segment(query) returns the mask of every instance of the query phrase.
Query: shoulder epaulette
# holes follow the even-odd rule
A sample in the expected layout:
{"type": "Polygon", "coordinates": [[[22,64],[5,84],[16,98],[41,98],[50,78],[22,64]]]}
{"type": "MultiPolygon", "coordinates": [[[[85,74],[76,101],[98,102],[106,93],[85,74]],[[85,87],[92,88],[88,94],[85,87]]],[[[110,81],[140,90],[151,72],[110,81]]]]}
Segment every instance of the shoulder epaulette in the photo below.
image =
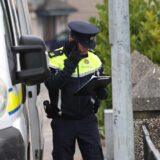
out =
{"type": "Polygon", "coordinates": [[[54,50],[54,51],[49,53],[49,57],[52,58],[63,54],[63,49],[57,49],[59,50],[54,50]]]}

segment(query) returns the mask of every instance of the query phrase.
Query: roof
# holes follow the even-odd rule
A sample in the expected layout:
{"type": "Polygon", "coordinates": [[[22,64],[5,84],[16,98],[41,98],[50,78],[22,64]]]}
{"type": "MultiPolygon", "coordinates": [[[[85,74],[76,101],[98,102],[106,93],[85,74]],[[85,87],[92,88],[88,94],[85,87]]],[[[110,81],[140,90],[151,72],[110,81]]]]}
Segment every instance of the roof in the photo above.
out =
{"type": "Polygon", "coordinates": [[[63,15],[67,15],[77,11],[77,9],[69,5],[66,1],[58,0],[46,0],[45,4],[39,8],[38,8],[36,12],[37,12],[38,16],[54,16],[63,15]]]}

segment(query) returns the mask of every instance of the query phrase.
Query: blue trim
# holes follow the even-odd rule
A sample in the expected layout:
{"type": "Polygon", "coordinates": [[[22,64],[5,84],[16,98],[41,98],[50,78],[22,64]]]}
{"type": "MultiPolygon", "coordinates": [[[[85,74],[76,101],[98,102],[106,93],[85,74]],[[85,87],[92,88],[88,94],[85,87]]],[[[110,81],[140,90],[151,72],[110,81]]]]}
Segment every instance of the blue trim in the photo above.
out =
{"type": "Polygon", "coordinates": [[[9,111],[9,115],[11,115],[18,111],[20,109],[21,105],[20,104],[17,108],[10,112],[9,111]]]}
{"type": "Polygon", "coordinates": [[[11,88],[9,88],[8,91],[11,92],[14,90],[11,88]]]}

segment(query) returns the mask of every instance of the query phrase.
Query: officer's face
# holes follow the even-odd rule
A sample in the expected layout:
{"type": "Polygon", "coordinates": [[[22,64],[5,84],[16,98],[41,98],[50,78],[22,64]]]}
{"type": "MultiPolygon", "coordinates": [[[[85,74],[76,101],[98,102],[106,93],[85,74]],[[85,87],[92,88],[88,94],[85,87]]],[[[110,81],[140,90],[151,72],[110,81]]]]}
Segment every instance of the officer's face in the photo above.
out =
{"type": "Polygon", "coordinates": [[[87,54],[88,50],[88,48],[86,48],[79,43],[78,42],[78,47],[82,55],[83,54],[87,54]]]}

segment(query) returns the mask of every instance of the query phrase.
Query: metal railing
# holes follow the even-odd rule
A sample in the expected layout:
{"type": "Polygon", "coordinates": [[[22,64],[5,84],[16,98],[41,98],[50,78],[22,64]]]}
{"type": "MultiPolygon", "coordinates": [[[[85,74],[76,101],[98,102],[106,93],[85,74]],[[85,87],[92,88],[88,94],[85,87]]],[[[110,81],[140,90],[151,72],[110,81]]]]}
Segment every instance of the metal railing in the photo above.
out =
{"type": "Polygon", "coordinates": [[[146,126],[144,125],[142,125],[143,137],[144,152],[144,160],[160,160],[160,153],[155,147],[155,146],[152,141],[150,137],[149,131],[148,130],[146,126]]]}

